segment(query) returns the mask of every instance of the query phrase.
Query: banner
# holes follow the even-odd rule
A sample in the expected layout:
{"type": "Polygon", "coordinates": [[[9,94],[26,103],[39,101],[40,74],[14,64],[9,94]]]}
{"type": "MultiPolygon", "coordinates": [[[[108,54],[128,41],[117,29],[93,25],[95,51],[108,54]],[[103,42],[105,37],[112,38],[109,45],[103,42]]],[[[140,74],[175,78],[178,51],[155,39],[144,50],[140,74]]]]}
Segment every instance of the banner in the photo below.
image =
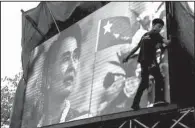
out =
{"type": "MultiPolygon", "coordinates": [[[[29,76],[25,95],[24,112],[22,122],[22,128],[40,127],[49,125],[98,116],[132,110],[131,106],[140,82],[140,75],[141,69],[140,65],[137,61],[137,57],[138,51],[128,63],[122,63],[122,61],[133,48],[137,45],[141,38],[141,36],[151,29],[151,24],[153,19],[159,17],[166,20],[165,10],[165,6],[163,2],[111,2],[95,12],[46,41],[34,49],[31,53],[31,58],[29,64],[29,76]]],[[[143,93],[140,104],[141,108],[152,107],[154,100],[155,84],[154,77],[150,74],[149,83],[149,87],[143,93]]],[[[167,81],[165,85],[166,99],[169,103],[169,94],[168,71],[167,56],[165,53],[160,63],[161,70],[166,81],[167,81]]],[[[164,27],[162,35],[165,35],[166,29],[164,27]]],[[[159,59],[159,55],[157,55],[157,59],[159,59]]]]}

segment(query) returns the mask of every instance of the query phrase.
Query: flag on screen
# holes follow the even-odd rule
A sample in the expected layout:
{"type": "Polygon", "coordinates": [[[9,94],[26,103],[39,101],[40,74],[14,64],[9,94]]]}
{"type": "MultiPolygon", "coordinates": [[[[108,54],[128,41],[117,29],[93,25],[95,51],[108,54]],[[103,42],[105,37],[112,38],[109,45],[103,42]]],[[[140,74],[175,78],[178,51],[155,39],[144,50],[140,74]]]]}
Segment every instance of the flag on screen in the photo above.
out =
{"type": "Polygon", "coordinates": [[[120,40],[119,37],[128,37],[126,38],[132,37],[131,32],[131,26],[129,18],[124,16],[115,16],[117,17],[112,17],[101,20],[100,20],[98,28],[98,34],[96,48],[96,52],[104,49],[118,44],[131,43],[131,42],[123,40],[120,40]]]}

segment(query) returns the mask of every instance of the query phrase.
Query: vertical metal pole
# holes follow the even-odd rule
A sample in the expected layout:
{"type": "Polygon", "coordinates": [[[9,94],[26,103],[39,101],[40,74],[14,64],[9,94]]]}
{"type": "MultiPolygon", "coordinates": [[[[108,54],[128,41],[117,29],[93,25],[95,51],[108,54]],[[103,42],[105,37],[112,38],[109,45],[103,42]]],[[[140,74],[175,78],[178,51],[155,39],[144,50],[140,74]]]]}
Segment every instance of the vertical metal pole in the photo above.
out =
{"type": "Polygon", "coordinates": [[[97,37],[95,51],[94,59],[93,64],[93,70],[92,79],[91,88],[90,99],[89,103],[90,101],[89,106],[89,111],[91,114],[91,106],[92,100],[93,86],[94,82],[95,68],[96,56],[97,52],[96,54],[97,51],[99,38],[99,33],[100,31],[101,19],[98,24],[97,37]]]}
{"type": "Polygon", "coordinates": [[[44,3],[46,3],[46,7],[47,7],[51,15],[56,27],[58,31],[59,34],[60,32],[60,31],[55,19],[52,13],[47,4],[47,2],[44,3]]]}
{"type": "Polygon", "coordinates": [[[195,109],[193,113],[194,119],[195,122],[195,109]]]}
{"type": "Polygon", "coordinates": [[[132,128],[132,120],[130,120],[129,124],[129,128],[132,128]]]}

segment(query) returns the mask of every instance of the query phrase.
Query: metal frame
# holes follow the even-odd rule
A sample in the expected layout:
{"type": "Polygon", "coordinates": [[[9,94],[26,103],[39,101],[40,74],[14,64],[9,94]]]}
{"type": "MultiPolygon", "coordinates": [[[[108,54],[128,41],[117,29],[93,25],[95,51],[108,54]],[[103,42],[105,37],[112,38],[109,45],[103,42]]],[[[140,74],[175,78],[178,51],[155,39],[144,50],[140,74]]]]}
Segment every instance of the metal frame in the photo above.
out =
{"type": "MultiPolygon", "coordinates": [[[[175,122],[170,128],[174,128],[177,124],[179,124],[185,128],[189,128],[189,127],[182,123],[180,121],[185,117],[191,112],[194,112],[194,108],[189,108],[188,110],[184,111],[183,110],[184,114],[177,120],[173,119],[174,123],[175,122]]],[[[181,112],[182,114],[182,111],[181,112]]]]}
{"type": "MultiPolygon", "coordinates": [[[[138,111],[130,111],[101,116],[88,118],[86,119],[78,120],[70,122],[66,122],[64,123],[47,126],[42,127],[45,128],[92,128],[90,127],[97,128],[105,128],[109,127],[120,128],[136,128],[140,127],[147,128],[154,128],[163,127],[164,123],[166,123],[166,127],[171,128],[177,128],[174,126],[180,126],[184,128],[190,128],[192,124],[189,124],[194,120],[191,121],[187,124],[188,122],[181,122],[185,117],[189,117],[193,119],[194,113],[194,107],[190,107],[182,109],[183,108],[178,108],[176,104],[171,104],[167,106],[156,107],[144,109],[136,110],[138,111]],[[150,122],[147,121],[149,115],[151,118],[150,122]]],[[[195,122],[195,117],[194,119],[195,122]]]]}
{"type": "MultiPolygon", "coordinates": [[[[191,113],[195,114],[193,113],[195,112],[194,110],[195,108],[193,107],[191,108],[184,109],[178,110],[178,111],[177,113],[182,115],[177,119],[169,119],[174,122],[173,123],[170,127],[170,128],[174,128],[175,126],[179,125],[185,128],[191,128],[185,124],[181,122],[181,120],[191,113]]],[[[143,123],[137,119],[130,119],[132,120],[127,120],[122,123],[118,128],[123,128],[123,127],[127,122],[131,122],[129,124],[129,128],[133,128],[132,123],[133,122],[134,122],[140,126],[142,126],[144,128],[150,128],[150,127],[143,123]]],[[[155,128],[157,127],[160,122],[160,119],[158,122],[157,120],[151,128],[155,128]]]]}

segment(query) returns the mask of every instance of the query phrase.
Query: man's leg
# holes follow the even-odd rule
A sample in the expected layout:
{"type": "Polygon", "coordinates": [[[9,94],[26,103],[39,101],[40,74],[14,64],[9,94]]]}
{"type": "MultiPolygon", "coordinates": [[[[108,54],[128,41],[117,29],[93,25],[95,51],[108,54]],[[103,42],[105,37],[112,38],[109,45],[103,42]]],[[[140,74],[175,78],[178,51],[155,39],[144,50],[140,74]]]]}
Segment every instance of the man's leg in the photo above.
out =
{"type": "Polygon", "coordinates": [[[151,73],[154,77],[155,81],[155,102],[164,101],[164,79],[160,71],[159,65],[157,63],[156,66],[151,69],[151,73]]]}
{"type": "Polygon", "coordinates": [[[139,106],[141,98],[142,95],[144,90],[148,87],[148,83],[149,79],[148,76],[149,78],[148,66],[144,65],[141,65],[141,80],[139,86],[137,90],[137,92],[134,98],[134,100],[132,106],[133,109],[139,109],[140,107],[139,106]]]}

